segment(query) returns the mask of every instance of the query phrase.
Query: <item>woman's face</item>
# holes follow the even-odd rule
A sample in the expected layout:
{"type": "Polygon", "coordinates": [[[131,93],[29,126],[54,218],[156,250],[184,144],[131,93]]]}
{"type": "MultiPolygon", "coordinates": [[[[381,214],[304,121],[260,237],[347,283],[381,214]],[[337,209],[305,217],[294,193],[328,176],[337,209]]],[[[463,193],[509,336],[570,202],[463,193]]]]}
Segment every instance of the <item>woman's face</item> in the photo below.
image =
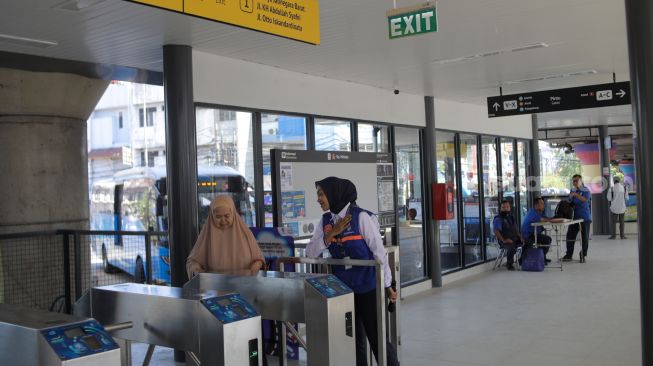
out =
{"type": "Polygon", "coordinates": [[[230,209],[226,207],[215,207],[212,211],[212,215],[215,223],[218,229],[222,229],[230,227],[233,225],[233,221],[234,219],[230,209]]]}
{"type": "Polygon", "coordinates": [[[317,193],[317,201],[320,205],[321,209],[324,211],[328,211],[330,207],[327,197],[323,190],[319,187],[318,186],[317,193]]]}

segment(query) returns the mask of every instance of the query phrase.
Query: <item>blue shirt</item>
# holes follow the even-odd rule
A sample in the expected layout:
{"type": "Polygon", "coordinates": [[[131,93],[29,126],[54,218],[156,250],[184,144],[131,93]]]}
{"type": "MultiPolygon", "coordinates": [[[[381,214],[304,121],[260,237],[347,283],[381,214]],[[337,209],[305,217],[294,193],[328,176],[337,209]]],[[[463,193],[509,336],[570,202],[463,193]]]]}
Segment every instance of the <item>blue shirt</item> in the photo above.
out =
{"type": "Polygon", "coordinates": [[[575,189],[571,192],[575,192],[583,196],[586,200],[586,202],[582,202],[578,197],[569,198],[569,202],[573,203],[574,211],[574,219],[582,219],[587,222],[591,222],[592,218],[590,206],[591,195],[589,189],[583,185],[580,189],[575,189]]]}
{"type": "MultiPolygon", "coordinates": [[[[542,214],[533,208],[531,208],[523,219],[522,226],[522,235],[525,240],[530,237],[534,236],[534,227],[530,225],[533,223],[541,222],[542,218],[543,218],[542,214]]],[[[538,235],[544,231],[543,227],[539,226],[537,230],[538,235]]]]}
{"type": "Polygon", "coordinates": [[[511,214],[504,216],[498,215],[494,217],[493,224],[493,231],[499,231],[504,238],[514,240],[518,238],[519,231],[514,218],[511,214]]]}

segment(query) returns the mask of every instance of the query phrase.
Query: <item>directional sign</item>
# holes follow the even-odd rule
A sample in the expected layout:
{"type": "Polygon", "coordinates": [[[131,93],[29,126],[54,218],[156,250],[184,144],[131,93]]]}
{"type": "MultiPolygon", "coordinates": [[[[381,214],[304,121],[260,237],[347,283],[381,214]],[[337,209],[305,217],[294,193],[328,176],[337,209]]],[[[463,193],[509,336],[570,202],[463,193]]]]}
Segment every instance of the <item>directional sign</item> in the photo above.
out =
{"type": "Polygon", "coordinates": [[[487,99],[488,117],[497,117],[579,109],[592,108],[630,104],[630,82],[623,82],[595,85],[562,89],[518,94],[488,97],[487,99]]]}
{"type": "Polygon", "coordinates": [[[125,0],[131,2],[143,4],[237,26],[314,44],[320,44],[319,13],[319,7],[318,0],[213,0],[209,1],[199,0],[125,0]]]}
{"type": "Polygon", "coordinates": [[[432,32],[437,32],[437,15],[435,6],[423,5],[421,6],[416,6],[393,9],[386,12],[388,18],[389,34],[389,39],[432,32]]]}

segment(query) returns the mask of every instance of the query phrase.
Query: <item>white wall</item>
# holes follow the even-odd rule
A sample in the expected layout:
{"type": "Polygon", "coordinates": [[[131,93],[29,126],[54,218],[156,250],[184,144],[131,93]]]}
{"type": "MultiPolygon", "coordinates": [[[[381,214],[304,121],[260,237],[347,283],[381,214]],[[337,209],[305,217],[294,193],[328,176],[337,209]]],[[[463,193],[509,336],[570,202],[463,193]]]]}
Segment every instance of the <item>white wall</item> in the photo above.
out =
{"type": "Polygon", "coordinates": [[[312,76],[268,66],[193,51],[193,66],[194,100],[198,102],[311,114],[420,126],[425,126],[423,97],[404,93],[396,95],[391,91],[364,85],[312,76]]]}
{"type": "Polygon", "coordinates": [[[476,133],[485,133],[495,135],[510,137],[515,137],[528,139],[532,139],[532,122],[531,115],[492,118],[488,118],[486,106],[481,106],[470,104],[444,100],[436,99],[434,103],[435,113],[435,123],[437,129],[443,129],[476,133]]]}
{"type": "MultiPolygon", "coordinates": [[[[402,93],[397,96],[391,91],[349,82],[328,79],[285,70],[274,67],[227,58],[193,50],[193,70],[194,98],[196,102],[263,109],[375,121],[418,126],[425,126],[424,97],[402,93]]],[[[488,119],[486,107],[475,105],[436,99],[435,104],[436,128],[531,139],[531,116],[508,117],[488,119]]]]}

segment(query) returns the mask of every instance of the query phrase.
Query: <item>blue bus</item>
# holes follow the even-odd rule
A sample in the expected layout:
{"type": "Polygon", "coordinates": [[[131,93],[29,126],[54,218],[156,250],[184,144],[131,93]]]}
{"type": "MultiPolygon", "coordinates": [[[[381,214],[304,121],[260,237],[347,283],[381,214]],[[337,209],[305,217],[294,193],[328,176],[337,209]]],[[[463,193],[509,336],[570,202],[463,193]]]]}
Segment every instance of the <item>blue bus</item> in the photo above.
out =
{"type": "MultiPolygon", "coordinates": [[[[165,168],[139,167],[116,172],[112,179],[97,182],[93,186],[90,199],[90,222],[92,230],[147,232],[148,231],[167,232],[167,194],[165,168]]],[[[200,167],[198,171],[198,221],[200,229],[209,214],[210,203],[216,195],[228,195],[232,197],[241,216],[249,226],[253,226],[255,216],[253,201],[254,193],[253,189],[239,172],[232,168],[223,166],[200,167]]],[[[133,276],[134,282],[141,283],[145,282],[147,268],[144,235],[102,235],[92,242],[93,250],[101,256],[103,270],[108,273],[123,272],[133,276]]],[[[152,282],[158,284],[170,284],[170,267],[168,237],[152,235],[151,240],[152,282]]]]}

